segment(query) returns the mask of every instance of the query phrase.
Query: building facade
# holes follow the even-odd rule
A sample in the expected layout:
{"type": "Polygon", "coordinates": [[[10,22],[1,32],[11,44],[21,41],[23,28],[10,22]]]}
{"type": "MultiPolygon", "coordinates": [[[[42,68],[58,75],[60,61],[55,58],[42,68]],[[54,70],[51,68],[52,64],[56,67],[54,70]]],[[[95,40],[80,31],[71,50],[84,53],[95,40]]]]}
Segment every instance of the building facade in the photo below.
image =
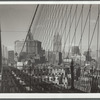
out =
{"type": "Polygon", "coordinates": [[[15,40],[15,53],[19,54],[17,55],[19,56],[23,46],[23,44],[24,46],[23,51],[24,52],[26,52],[26,44],[24,45],[24,42],[25,41],[21,41],[17,40],[16,42],[15,40]]]}
{"type": "Polygon", "coordinates": [[[8,51],[6,46],[2,45],[2,64],[7,64],[8,60],[8,51]]]}
{"type": "Polygon", "coordinates": [[[72,51],[71,49],[72,55],[80,55],[80,51],[79,46],[72,46],[72,51]]]}
{"type": "Polygon", "coordinates": [[[58,33],[54,35],[54,39],[53,42],[54,40],[53,45],[53,62],[57,64],[59,64],[62,60],[61,47],[62,46],[61,43],[61,35],[60,37],[59,33],[58,33]]]}
{"type": "Polygon", "coordinates": [[[8,51],[8,63],[13,64],[14,64],[14,51],[12,50],[10,51],[8,51]]]}
{"type": "Polygon", "coordinates": [[[61,52],[61,35],[60,37],[59,33],[58,33],[54,35],[54,39],[53,42],[54,40],[53,45],[53,52],[61,52]]]}

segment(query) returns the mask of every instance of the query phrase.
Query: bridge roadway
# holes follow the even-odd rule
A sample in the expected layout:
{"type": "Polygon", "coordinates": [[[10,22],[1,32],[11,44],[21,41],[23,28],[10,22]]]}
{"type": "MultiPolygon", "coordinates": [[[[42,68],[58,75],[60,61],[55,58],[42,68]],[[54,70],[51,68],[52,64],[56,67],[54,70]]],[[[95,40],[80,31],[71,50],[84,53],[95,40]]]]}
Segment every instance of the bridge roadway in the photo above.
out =
{"type": "Polygon", "coordinates": [[[28,74],[13,67],[7,67],[9,66],[3,68],[3,74],[2,87],[2,91],[0,92],[7,93],[83,93],[82,91],[75,89],[73,90],[69,89],[65,89],[64,87],[56,85],[56,84],[48,82],[41,80],[41,78],[37,78],[28,74]]]}

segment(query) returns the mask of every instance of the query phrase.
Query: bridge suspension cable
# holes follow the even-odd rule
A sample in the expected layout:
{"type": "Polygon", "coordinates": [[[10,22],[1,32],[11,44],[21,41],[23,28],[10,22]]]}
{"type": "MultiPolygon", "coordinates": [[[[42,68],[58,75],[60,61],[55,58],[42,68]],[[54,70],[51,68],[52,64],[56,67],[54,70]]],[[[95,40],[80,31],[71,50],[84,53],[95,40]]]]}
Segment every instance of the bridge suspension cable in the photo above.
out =
{"type": "Polygon", "coordinates": [[[25,43],[29,34],[34,20],[38,9],[39,5],[37,5],[36,9],[31,22],[29,29],[27,34],[22,48],[20,53],[22,53],[23,49],[25,45],[25,43]]]}
{"type": "Polygon", "coordinates": [[[65,39],[63,51],[65,50],[65,46],[69,35],[70,33],[70,32],[74,19],[78,6],[77,4],[76,7],[74,14],[72,18],[71,25],[70,23],[69,29],[66,40],[65,39]]]}
{"type": "Polygon", "coordinates": [[[44,21],[41,21],[45,24],[44,25],[43,33],[40,34],[42,34],[41,41],[44,41],[42,42],[46,44],[48,32],[47,34],[48,27],[50,26],[50,22],[47,18],[46,20],[45,17],[49,18],[50,14],[49,15],[50,12],[49,5],[45,5],[44,7],[45,11],[45,15],[43,15],[44,17],[44,21]],[[47,9],[48,9],[48,10],[47,11],[47,9]]]}
{"type": "Polygon", "coordinates": [[[98,14],[96,21],[93,31],[90,41],[89,46],[90,49],[93,39],[96,28],[98,22],[99,16],[98,14]]]}
{"type": "Polygon", "coordinates": [[[59,6],[55,5],[55,10],[51,19],[52,21],[52,18],[54,22],[53,23],[49,23],[54,27],[48,32],[48,37],[46,42],[48,47],[45,48],[48,48],[49,51],[51,49],[49,48],[50,44],[51,41],[50,40],[54,41],[51,39],[53,39],[52,36],[54,36],[55,32],[53,31],[57,28],[54,29],[55,25],[56,27],[56,22],[59,15],[60,9],[59,10],[56,15],[55,11],[59,9],[57,9],[58,7],[59,6]],[[49,44],[49,45],[48,46],[48,44],[49,44]]]}
{"type": "Polygon", "coordinates": [[[53,28],[52,31],[54,33],[52,38],[50,48],[52,48],[52,46],[54,41],[53,41],[54,40],[54,34],[59,34],[61,36],[62,39],[62,35],[61,35],[63,33],[59,34],[59,33],[56,33],[56,32],[58,32],[58,30],[59,30],[59,32],[61,31],[59,29],[61,29],[62,26],[63,20],[64,19],[66,13],[65,13],[67,10],[68,9],[68,6],[67,7],[66,6],[62,8],[61,13],[60,13],[60,16],[58,21],[59,21],[56,29],[55,29],[55,32],[53,28]],[[64,9],[65,9],[65,12],[64,12],[64,9]],[[61,18],[61,17],[63,17],[61,18]],[[63,14],[64,13],[64,14],[63,14]],[[54,31],[54,32],[53,31],[54,31]]]}
{"type": "Polygon", "coordinates": [[[52,48],[51,46],[53,41],[53,38],[56,33],[57,28],[59,23],[58,24],[58,20],[60,16],[59,16],[61,12],[60,7],[61,7],[61,4],[59,8],[59,6],[58,4],[59,11],[58,9],[55,10],[58,10],[57,14],[55,14],[56,21],[55,19],[53,20],[55,20],[54,25],[50,32],[49,38],[47,42],[49,45],[48,49],[49,47],[49,51],[51,49],[52,51],[51,47],[52,48]]]}
{"type": "Polygon", "coordinates": [[[82,40],[83,36],[86,26],[89,14],[91,10],[92,5],[90,5],[88,13],[86,18],[85,23],[83,27],[82,33],[80,38],[78,46],[80,46],[80,44],[82,40]]]}
{"type": "MultiPolygon", "coordinates": [[[[82,5],[82,8],[78,19],[77,24],[75,28],[74,34],[72,38],[71,45],[71,47],[74,40],[76,33],[76,31],[80,21],[82,12],[84,7],[84,5],[82,5]]],[[[68,56],[67,57],[69,56],[70,48],[69,48],[68,52],[68,56]]]]}
{"type": "MultiPolygon", "coordinates": [[[[81,13],[82,11],[81,18],[81,35],[82,35],[83,23],[83,8],[82,10],[81,13]]],[[[81,39],[80,48],[80,53],[81,51],[80,58],[80,64],[81,66],[81,62],[82,50],[82,41],[81,39]]]]}
{"type": "Polygon", "coordinates": [[[49,45],[47,45],[47,42],[49,38],[48,35],[49,35],[49,31],[48,31],[50,27],[51,29],[51,23],[52,25],[51,20],[52,18],[53,20],[54,14],[54,6],[51,6],[51,10],[50,7],[50,5],[47,6],[50,8],[47,9],[49,9],[48,14],[48,18],[47,22],[48,20],[47,26],[47,30],[46,28],[45,34],[46,38],[45,36],[43,40],[44,40],[45,49],[46,51],[49,45]],[[52,16],[51,14],[52,12],[52,16]]]}
{"type": "MultiPolygon", "coordinates": [[[[99,52],[99,26],[100,14],[99,3],[98,5],[98,16],[99,14],[98,22],[97,35],[97,61],[98,62],[98,58],[99,52]]],[[[97,68],[98,67],[98,63],[97,63],[97,68]]]]}

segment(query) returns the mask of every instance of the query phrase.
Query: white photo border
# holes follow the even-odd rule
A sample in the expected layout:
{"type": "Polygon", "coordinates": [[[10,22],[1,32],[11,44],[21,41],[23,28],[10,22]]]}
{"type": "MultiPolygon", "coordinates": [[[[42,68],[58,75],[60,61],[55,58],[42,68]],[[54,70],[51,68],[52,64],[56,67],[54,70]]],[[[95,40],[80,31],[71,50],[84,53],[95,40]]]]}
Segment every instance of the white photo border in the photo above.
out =
{"type": "MultiPolygon", "coordinates": [[[[11,98],[15,99],[19,99],[17,98],[24,99],[29,98],[26,100],[31,99],[38,99],[36,100],[40,99],[44,99],[42,98],[46,99],[48,98],[51,99],[56,99],[58,98],[62,100],[66,98],[70,99],[69,98],[75,99],[76,97],[76,99],[79,98],[77,99],[82,98],[92,98],[90,99],[95,98],[100,98],[100,93],[0,93],[0,99],[10,99],[8,98],[13,99],[11,98]]],[[[100,4],[100,1],[0,1],[0,5],[25,5],[40,4],[100,4]]]]}

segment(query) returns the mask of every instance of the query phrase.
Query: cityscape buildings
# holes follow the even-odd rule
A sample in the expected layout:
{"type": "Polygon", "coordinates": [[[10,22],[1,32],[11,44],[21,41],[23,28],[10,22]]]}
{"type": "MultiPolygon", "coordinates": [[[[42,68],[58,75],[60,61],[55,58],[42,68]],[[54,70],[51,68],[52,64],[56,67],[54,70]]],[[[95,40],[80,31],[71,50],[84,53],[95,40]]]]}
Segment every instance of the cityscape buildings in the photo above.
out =
{"type": "MultiPolygon", "coordinates": [[[[15,46],[14,51],[12,50],[8,51],[8,65],[6,64],[4,65],[5,61],[7,48],[6,49],[3,45],[2,50],[1,61],[2,59],[4,63],[1,64],[2,75],[3,77],[1,81],[0,79],[0,82],[3,82],[2,87],[3,87],[3,91],[1,92],[6,92],[7,94],[10,90],[10,92],[19,93],[75,93],[73,92],[78,93],[83,92],[88,93],[96,93],[100,92],[100,65],[99,61],[100,59],[98,51],[99,51],[99,37],[98,36],[100,32],[99,31],[99,19],[100,15],[99,6],[90,4],[91,5],[70,5],[66,4],[62,5],[42,5],[38,4],[40,5],[32,5],[32,6],[37,9],[34,9],[33,17],[29,16],[31,18],[31,24],[28,26],[30,22],[26,23],[26,21],[30,20],[26,20],[27,16],[22,15],[22,20],[18,19],[19,20],[17,21],[22,21],[24,19],[23,23],[24,23],[22,26],[20,22],[19,22],[17,26],[14,22],[13,26],[14,24],[16,27],[16,31],[20,33],[20,31],[24,33],[24,32],[27,33],[25,40],[17,40],[16,37],[12,40],[11,41],[15,41],[14,48],[15,46]],[[28,28],[29,27],[28,32],[26,27],[25,26],[25,22],[28,28]],[[22,30],[17,30],[18,25],[22,30]],[[93,53],[94,48],[95,50],[95,54],[93,53]],[[13,66],[9,66],[9,64],[11,65],[13,66]],[[95,48],[92,47],[97,47],[95,48]],[[62,56],[63,53],[63,58],[62,56]]],[[[9,41],[8,36],[7,38],[9,43],[6,44],[13,46],[9,41]]],[[[20,38],[22,38],[25,36],[20,34],[20,38]]],[[[10,9],[5,12],[8,14],[8,11],[13,11],[10,9]]],[[[26,8],[25,6],[25,10],[23,14],[26,13],[26,8]]],[[[19,17],[21,17],[21,13],[20,14],[16,14],[16,15],[20,15],[19,17]]],[[[20,10],[14,12],[20,12],[20,10]]],[[[4,16],[4,11],[2,11],[2,12],[4,16]]],[[[22,4],[20,7],[22,8],[22,4]]],[[[31,8],[29,12],[32,10],[31,8]]],[[[9,16],[5,17],[8,18],[9,16]]],[[[13,17],[17,18],[16,16],[13,17]]],[[[28,11],[27,14],[28,15],[28,11]]]]}
{"type": "MultiPolygon", "coordinates": [[[[15,49],[14,47],[15,51],[14,49],[15,53],[17,53],[18,57],[19,56],[21,51],[24,44],[24,41],[16,40],[15,43],[15,49]]],[[[23,49],[23,52],[26,52],[26,44],[23,49]]]]}
{"type": "Polygon", "coordinates": [[[15,60],[14,62],[14,51],[12,50],[10,51],[8,51],[8,63],[10,64],[14,64],[15,60]]]}
{"type": "Polygon", "coordinates": [[[60,37],[59,33],[57,33],[54,35],[53,42],[53,62],[58,64],[60,62],[61,64],[62,59],[61,46],[62,48],[61,41],[61,35],[60,37]]]}
{"type": "Polygon", "coordinates": [[[72,55],[76,55],[74,54],[79,55],[80,55],[80,53],[79,46],[72,46],[72,55]]]}
{"type": "Polygon", "coordinates": [[[3,64],[7,64],[8,60],[8,51],[6,46],[2,45],[2,62],[3,64]]]}
{"type": "Polygon", "coordinates": [[[57,33],[54,35],[53,42],[53,52],[61,52],[61,35],[60,37],[59,33],[57,33]]]}

